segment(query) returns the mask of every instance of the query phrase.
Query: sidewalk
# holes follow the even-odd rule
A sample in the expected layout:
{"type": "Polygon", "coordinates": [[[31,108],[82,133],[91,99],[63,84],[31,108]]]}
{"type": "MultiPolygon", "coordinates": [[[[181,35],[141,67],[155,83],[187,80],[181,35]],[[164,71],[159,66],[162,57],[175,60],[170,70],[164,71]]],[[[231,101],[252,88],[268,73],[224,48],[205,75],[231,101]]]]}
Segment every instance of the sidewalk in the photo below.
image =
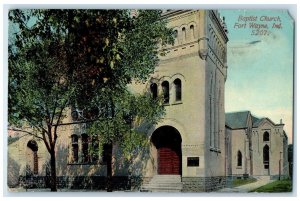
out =
{"type": "Polygon", "coordinates": [[[229,188],[225,188],[221,189],[218,191],[216,192],[224,192],[228,193],[235,192],[246,193],[250,191],[265,185],[274,181],[269,179],[271,178],[269,177],[259,177],[261,178],[257,178],[257,181],[253,183],[248,184],[235,187],[229,188]]]}

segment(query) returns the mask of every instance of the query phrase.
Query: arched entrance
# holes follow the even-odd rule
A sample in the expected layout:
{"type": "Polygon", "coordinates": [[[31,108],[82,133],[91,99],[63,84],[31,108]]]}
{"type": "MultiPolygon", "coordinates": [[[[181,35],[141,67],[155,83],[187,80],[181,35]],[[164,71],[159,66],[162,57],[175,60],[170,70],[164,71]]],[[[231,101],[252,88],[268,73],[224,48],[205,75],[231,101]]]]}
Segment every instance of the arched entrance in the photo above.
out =
{"type": "Polygon", "coordinates": [[[270,155],[269,150],[269,146],[267,145],[265,145],[263,149],[263,158],[264,170],[264,174],[266,175],[270,175],[270,169],[269,164],[270,158],[269,153],[270,155]]]}
{"type": "Polygon", "coordinates": [[[181,149],[181,144],[182,140],[179,132],[174,128],[170,126],[163,126],[157,129],[156,129],[152,135],[151,141],[155,146],[157,150],[158,173],[159,174],[166,174],[181,175],[182,164],[181,160],[182,156],[181,149]]]}

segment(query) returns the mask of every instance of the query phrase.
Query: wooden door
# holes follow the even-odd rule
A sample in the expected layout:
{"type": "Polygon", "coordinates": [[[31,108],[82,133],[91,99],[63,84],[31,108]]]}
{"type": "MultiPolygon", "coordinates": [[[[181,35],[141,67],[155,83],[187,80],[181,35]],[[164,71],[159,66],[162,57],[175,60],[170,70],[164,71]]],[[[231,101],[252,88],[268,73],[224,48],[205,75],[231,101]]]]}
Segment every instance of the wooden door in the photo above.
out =
{"type": "Polygon", "coordinates": [[[159,150],[159,169],[158,173],[161,174],[170,174],[179,175],[180,173],[180,164],[181,164],[179,152],[169,147],[161,147],[159,150]]]}

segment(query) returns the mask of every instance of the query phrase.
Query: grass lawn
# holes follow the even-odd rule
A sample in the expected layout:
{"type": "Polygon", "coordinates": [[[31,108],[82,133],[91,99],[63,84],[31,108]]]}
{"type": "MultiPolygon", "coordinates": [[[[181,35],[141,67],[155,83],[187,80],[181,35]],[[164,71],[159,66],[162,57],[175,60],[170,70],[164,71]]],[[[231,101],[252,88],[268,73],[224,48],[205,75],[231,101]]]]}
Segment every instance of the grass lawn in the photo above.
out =
{"type": "Polygon", "coordinates": [[[261,187],[260,187],[256,189],[251,191],[252,192],[275,192],[273,193],[280,192],[292,192],[292,180],[286,179],[288,180],[278,180],[261,187]]]}
{"type": "Polygon", "coordinates": [[[255,182],[257,180],[254,178],[249,178],[247,179],[234,179],[232,183],[232,186],[235,187],[251,183],[255,182]]]}

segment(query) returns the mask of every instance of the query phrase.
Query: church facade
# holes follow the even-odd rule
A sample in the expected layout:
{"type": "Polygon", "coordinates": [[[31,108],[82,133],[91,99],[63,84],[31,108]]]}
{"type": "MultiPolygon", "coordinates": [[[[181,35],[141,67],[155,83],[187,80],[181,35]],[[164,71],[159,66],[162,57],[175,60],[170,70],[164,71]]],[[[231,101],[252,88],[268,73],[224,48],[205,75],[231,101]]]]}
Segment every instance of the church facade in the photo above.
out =
{"type": "MultiPolygon", "coordinates": [[[[136,182],[138,190],[149,191],[176,191],[189,192],[214,191],[225,186],[228,177],[234,176],[239,177],[243,176],[268,175],[276,177],[286,174],[287,155],[287,138],[283,130],[283,124],[275,124],[269,119],[257,119],[247,112],[247,121],[240,127],[231,119],[235,119],[229,114],[225,116],[224,102],[225,84],[227,77],[227,45],[228,39],[226,25],[224,21],[216,10],[169,10],[162,13],[162,17],[168,19],[168,26],[173,28],[176,33],[175,44],[167,47],[167,55],[160,58],[160,63],[145,85],[130,85],[131,90],[137,93],[151,92],[153,97],[162,95],[166,113],[163,119],[158,124],[143,130],[149,141],[149,151],[146,158],[141,156],[134,160],[135,165],[134,178],[140,178],[140,182],[136,182]],[[269,134],[268,142],[264,136],[264,132],[269,134]],[[276,165],[280,161],[280,166],[276,165]]],[[[105,188],[106,168],[106,160],[104,155],[94,159],[89,153],[88,147],[92,146],[92,141],[86,133],[85,125],[77,125],[61,127],[59,132],[63,133],[57,140],[57,174],[60,188],[91,188],[98,189],[105,188]]],[[[27,135],[9,144],[8,170],[8,177],[9,187],[25,182],[28,171],[44,186],[48,171],[47,164],[49,156],[42,142],[27,135]]],[[[117,144],[113,149],[113,174],[116,185],[128,187],[128,166],[119,155],[117,144]]],[[[63,122],[72,122],[71,111],[63,122]]]]}
{"type": "Polygon", "coordinates": [[[286,178],[288,175],[288,162],[287,151],[288,145],[287,140],[287,136],[283,128],[284,124],[281,121],[278,125],[268,118],[258,118],[252,115],[250,111],[241,111],[243,112],[227,113],[226,116],[226,143],[225,143],[227,155],[226,165],[227,167],[227,174],[236,177],[261,176],[269,176],[273,179],[286,178]]]}

